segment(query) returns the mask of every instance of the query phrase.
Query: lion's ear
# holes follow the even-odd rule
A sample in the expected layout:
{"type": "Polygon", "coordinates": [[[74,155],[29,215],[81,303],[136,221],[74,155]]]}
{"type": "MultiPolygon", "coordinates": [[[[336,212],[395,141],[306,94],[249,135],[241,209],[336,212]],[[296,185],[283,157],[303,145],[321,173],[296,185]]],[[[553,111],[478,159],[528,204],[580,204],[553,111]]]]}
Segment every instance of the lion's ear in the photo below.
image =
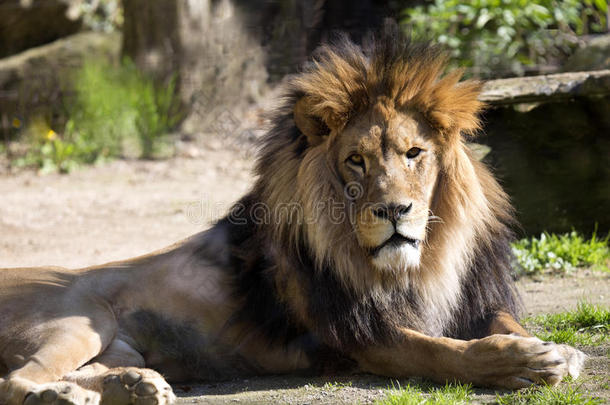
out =
{"type": "Polygon", "coordinates": [[[325,136],[329,134],[330,131],[327,125],[323,122],[321,118],[312,114],[310,105],[310,101],[307,96],[302,96],[296,103],[293,112],[295,124],[300,131],[307,137],[308,143],[312,146],[318,145],[323,141],[325,136]]]}

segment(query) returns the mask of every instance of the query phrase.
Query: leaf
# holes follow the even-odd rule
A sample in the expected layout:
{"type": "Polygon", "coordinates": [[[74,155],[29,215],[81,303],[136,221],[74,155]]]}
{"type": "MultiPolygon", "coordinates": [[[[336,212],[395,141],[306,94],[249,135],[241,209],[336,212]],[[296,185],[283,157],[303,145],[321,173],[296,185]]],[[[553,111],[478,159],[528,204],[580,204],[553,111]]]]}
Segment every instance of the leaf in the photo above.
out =
{"type": "Polygon", "coordinates": [[[606,13],[607,11],[608,4],[606,0],[594,0],[595,5],[600,12],[606,13]]]}
{"type": "Polygon", "coordinates": [[[486,10],[488,9],[482,9],[480,14],[475,25],[477,29],[480,29],[484,27],[487,23],[489,21],[492,19],[492,15],[486,10]]]}
{"type": "Polygon", "coordinates": [[[510,10],[504,10],[502,14],[507,24],[508,23],[510,25],[515,25],[515,18],[513,14],[510,10]]]}

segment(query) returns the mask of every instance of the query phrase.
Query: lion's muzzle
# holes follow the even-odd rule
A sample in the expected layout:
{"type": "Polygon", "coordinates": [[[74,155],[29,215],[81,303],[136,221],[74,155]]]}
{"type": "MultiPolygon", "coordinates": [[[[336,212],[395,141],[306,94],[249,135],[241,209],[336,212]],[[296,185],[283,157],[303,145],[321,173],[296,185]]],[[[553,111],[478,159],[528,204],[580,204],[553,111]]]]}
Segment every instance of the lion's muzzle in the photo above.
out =
{"type": "Polygon", "coordinates": [[[388,220],[395,225],[399,220],[408,214],[411,209],[413,204],[409,203],[408,205],[402,204],[379,204],[373,208],[373,214],[377,217],[384,220],[388,220]]]}
{"type": "Polygon", "coordinates": [[[397,232],[380,245],[370,250],[371,256],[376,257],[383,248],[398,248],[405,244],[410,246],[418,250],[420,244],[420,240],[408,237],[397,232]]]}

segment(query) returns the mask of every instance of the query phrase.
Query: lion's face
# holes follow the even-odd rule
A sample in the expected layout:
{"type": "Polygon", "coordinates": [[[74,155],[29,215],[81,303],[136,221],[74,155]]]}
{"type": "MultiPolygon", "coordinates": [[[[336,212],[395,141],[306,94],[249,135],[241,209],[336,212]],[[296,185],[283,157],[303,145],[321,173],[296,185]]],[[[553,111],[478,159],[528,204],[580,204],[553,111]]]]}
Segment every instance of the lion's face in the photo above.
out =
{"type": "Polygon", "coordinates": [[[482,84],[471,81],[460,82],[461,70],[444,74],[447,58],[440,48],[427,45],[411,45],[382,36],[362,48],[348,41],[321,47],[311,64],[291,80],[286,109],[281,110],[281,118],[268,137],[268,144],[256,170],[263,179],[276,179],[267,186],[264,181],[265,198],[271,205],[296,203],[302,205],[306,220],[303,227],[291,227],[290,221],[278,221],[273,236],[302,250],[304,243],[320,268],[330,264],[341,279],[362,291],[396,281],[409,282],[414,279],[439,280],[442,272],[447,285],[458,286],[457,269],[465,268],[467,257],[462,253],[470,249],[477,232],[488,232],[486,224],[497,223],[490,214],[484,191],[496,195],[499,205],[505,205],[503,194],[493,183],[489,191],[480,187],[476,167],[465,148],[463,136],[473,135],[479,128],[478,112],[483,107],[478,97],[482,84]],[[338,206],[324,207],[338,199],[346,209],[338,213],[338,206]],[[337,214],[344,216],[346,210],[351,221],[337,221],[337,214]],[[445,237],[449,232],[458,237],[445,237]],[[431,211],[443,219],[432,217],[431,211]]]}
{"type": "Polygon", "coordinates": [[[406,114],[378,107],[353,122],[333,140],[329,147],[329,154],[345,187],[346,197],[350,200],[356,214],[353,219],[354,231],[360,245],[366,252],[373,266],[382,270],[398,270],[418,267],[422,245],[426,237],[426,230],[433,191],[439,169],[435,144],[432,139],[433,131],[417,113],[406,114]]]}

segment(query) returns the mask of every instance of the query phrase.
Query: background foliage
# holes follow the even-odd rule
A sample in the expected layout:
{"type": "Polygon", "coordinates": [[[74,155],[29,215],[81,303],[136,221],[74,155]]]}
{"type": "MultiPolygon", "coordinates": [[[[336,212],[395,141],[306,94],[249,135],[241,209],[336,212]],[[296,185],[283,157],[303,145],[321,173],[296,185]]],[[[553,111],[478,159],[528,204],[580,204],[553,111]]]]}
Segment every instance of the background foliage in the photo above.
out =
{"type": "Polygon", "coordinates": [[[93,163],[119,156],[134,156],[149,159],[159,155],[166,144],[168,133],[180,122],[182,115],[179,103],[175,95],[175,81],[171,80],[165,86],[156,85],[154,81],[136,68],[130,61],[126,60],[118,67],[99,61],[87,61],[73,79],[75,97],[66,108],[69,119],[61,130],[51,128],[42,120],[33,121],[27,130],[29,145],[27,153],[15,162],[17,166],[35,166],[45,172],[57,170],[64,172],[68,172],[81,163],[93,163]]]}
{"type": "Polygon", "coordinates": [[[574,270],[579,267],[590,267],[608,270],[608,264],[610,260],[610,249],[608,245],[610,234],[600,240],[595,231],[589,240],[574,231],[568,234],[558,235],[545,232],[538,237],[524,238],[514,243],[512,247],[517,263],[517,270],[528,275],[538,274],[547,271],[561,273],[574,270]]]}
{"type": "Polygon", "coordinates": [[[454,64],[468,68],[470,74],[481,77],[522,75],[528,72],[533,65],[540,65],[536,70],[544,70],[544,66],[551,65],[569,53],[576,43],[578,35],[605,31],[607,4],[606,0],[475,0],[468,2],[453,0],[435,0],[426,4],[405,10],[402,23],[418,37],[433,38],[448,46],[454,59],[454,64]]]}

